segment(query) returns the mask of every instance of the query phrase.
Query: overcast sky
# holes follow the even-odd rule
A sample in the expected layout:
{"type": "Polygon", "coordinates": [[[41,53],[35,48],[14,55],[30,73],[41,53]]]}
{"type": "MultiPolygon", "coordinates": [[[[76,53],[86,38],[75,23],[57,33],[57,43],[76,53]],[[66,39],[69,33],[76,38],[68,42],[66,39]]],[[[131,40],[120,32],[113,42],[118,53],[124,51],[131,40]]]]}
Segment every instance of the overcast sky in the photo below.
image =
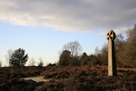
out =
{"type": "Polygon", "coordinates": [[[46,63],[55,62],[59,59],[58,58],[59,54],[58,53],[61,49],[67,42],[74,41],[79,41],[83,48],[83,50],[89,54],[93,53],[96,46],[101,48],[103,44],[107,42],[105,35],[110,29],[114,30],[117,34],[121,34],[125,33],[128,29],[132,28],[136,22],[136,0],[0,0],[0,51],[0,61],[4,61],[8,50],[11,49],[15,50],[20,47],[26,50],[29,55],[29,59],[33,58],[37,61],[41,56],[45,64],[46,63]]]}

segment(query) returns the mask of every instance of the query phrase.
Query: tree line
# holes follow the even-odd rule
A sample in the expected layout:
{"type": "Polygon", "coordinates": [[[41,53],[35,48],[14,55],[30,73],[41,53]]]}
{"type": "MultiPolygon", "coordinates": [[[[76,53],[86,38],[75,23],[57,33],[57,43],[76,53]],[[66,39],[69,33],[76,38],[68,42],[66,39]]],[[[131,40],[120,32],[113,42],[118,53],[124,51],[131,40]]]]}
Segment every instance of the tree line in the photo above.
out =
{"type": "MultiPolygon", "coordinates": [[[[74,41],[72,42],[67,43],[69,44],[64,45],[62,49],[63,49],[63,50],[60,55],[58,63],[60,66],[73,65],[73,66],[88,65],[108,65],[108,45],[107,43],[103,45],[104,46],[100,49],[99,50],[97,46],[94,54],[89,55],[88,56],[86,52],[85,52],[80,55],[77,54],[80,54],[82,48],[79,42],[78,41],[74,41]]],[[[115,55],[118,68],[119,67],[136,67],[136,24],[133,28],[128,31],[127,30],[126,36],[127,34],[127,38],[125,40],[122,34],[117,35],[115,41],[115,55]]]]}

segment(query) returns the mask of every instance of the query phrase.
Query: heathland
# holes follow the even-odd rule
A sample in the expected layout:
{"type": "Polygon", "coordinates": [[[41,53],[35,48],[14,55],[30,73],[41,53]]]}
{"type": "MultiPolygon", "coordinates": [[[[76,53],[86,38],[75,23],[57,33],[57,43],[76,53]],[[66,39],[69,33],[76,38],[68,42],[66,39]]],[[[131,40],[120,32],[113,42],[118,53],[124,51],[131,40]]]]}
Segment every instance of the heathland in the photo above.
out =
{"type": "Polygon", "coordinates": [[[117,76],[112,76],[114,77],[107,76],[107,66],[99,66],[101,65],[92,66],[86,65],[88,66],[65,66],[47,65],[49,66],[41,67],[34,67],[36,66],[30,67],[6,67],[0,68],[0,91],[36,91],[36,90],[38,86],[39,87],[37,91],[135,91],[136,89],[136,68],[117,68],[117,76]],[[32,80],[25,80],[26,77],[44,77],[42,78],[48,81],[41,81],[37,82],[32,80]]]}

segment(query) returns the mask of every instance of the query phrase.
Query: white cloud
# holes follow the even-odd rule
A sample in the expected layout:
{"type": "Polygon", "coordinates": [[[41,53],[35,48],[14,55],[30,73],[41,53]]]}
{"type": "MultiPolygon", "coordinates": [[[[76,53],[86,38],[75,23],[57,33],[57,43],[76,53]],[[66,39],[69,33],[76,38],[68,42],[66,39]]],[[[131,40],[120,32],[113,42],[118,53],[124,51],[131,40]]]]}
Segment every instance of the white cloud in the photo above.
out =
{"type": "MultiPolygon", "coordinates": [[[[131,30],[133,27],[133,26],[129,27],[125,27],[116,29],[114,29],[114,31],[116,34],[117,35],[122,34],[126,36],[127,31],[131,30]]],[[[101,32],[96,35],[100,36],[105,36],[108,32],[110,30],[105,31],[107,32],[101,32]]]]}
{"type": "Polygon", "coordinates": [[[99,32],[101,33],[97,34],[97,36],[106,36],[106,32],[99,32]]]}
{"type": "MultiPolygon", "coordinates": [[[[0,0],[0,20],[9,22],[13,24],[27,26],[44,26],[51,27],[58,30],[69,31],[88,31],[100,29],[106,29],[104,30],[114,29],[122,29],[125,27],[129,27],[136,23],[136,16],[135,18],[136,12],[136,0],[87,0],[0,0]]],[[[119,32],[119,30],[115,31],[119,32]]],[[[120,31],[124,32],[123,30],[120,31]]]]}
{"type": "Polygon", "coordinates": [[[113,30],[118,34],[122,34],[120,33],[127,34],[125,33],[133,28],[134,27],[133,26],[129,27],[126,27],[113,30]]]}

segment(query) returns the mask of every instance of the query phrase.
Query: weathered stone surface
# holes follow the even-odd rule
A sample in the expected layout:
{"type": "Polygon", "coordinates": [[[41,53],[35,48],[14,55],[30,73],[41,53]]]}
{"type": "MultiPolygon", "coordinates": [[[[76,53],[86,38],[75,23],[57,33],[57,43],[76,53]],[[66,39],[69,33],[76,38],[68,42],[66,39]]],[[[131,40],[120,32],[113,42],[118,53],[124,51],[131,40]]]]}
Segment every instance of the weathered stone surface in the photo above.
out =
{"type": "Polygon", "coordinates": [[[116,37],[116,35],[113,30],[110,30],[107,34],[107,36],[106,36],[108,40],[108,76],[116,76],[117,75],[116,64],[115,51],[114,40],[116,37]]]}

